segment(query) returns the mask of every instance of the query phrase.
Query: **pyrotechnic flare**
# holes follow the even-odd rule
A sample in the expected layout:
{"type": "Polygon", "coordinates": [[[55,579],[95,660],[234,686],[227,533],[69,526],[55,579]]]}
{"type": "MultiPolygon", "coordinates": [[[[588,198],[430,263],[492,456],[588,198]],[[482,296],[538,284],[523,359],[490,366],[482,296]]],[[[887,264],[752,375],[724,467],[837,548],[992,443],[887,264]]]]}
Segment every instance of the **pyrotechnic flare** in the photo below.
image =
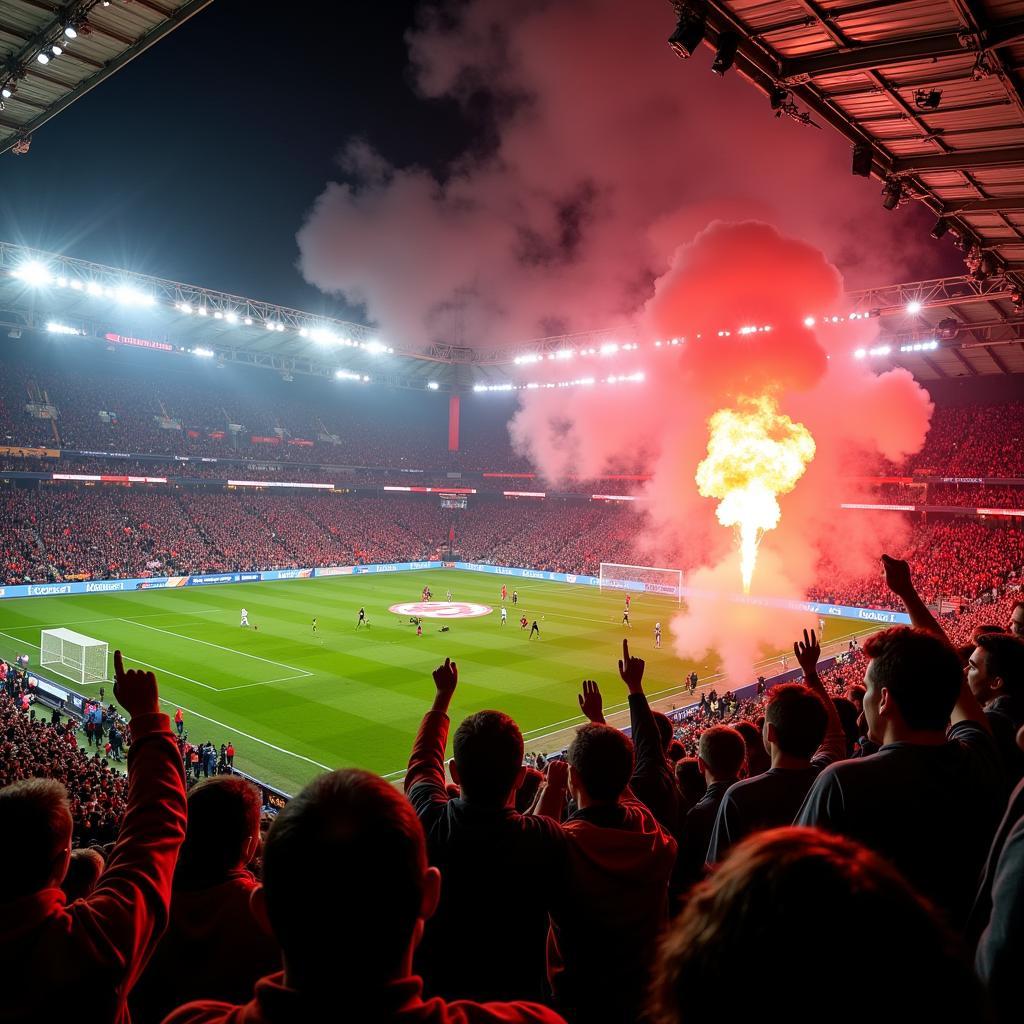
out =
{"type": "Polygon", "coordinates": [[[782,515],[776,496],[792,490],[815,455],[815,442],[807,427],[778,412],[774,398],[767,393],[757,397],[738,399],[738,408],[724,408],[713,414],[708,421],[710,433],[706,456],[697,467],[696,480],[701,496],[721,499],[715,514],[722,525],[736,527],[739,537],[743,591],[749,594],[757,556],[758,546],[765,531],[776,528],[782,515]]]}

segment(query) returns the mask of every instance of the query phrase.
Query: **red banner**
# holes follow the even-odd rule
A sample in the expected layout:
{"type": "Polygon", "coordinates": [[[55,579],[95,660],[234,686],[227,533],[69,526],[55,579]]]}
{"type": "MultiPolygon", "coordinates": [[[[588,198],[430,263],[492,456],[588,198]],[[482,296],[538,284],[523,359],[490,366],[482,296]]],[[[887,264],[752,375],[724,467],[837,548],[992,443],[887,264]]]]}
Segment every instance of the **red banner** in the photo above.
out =
{"type": "Polygon", "coordinates": [[[306,447],[313,447],[315,442],[311,440],[299,438],[293,438],[288,441],[288,445],[306,447]]]}
{"type": "Polygon", "coordinates": [[[256,436],[254,435],[250,437],[253,444],[264,444],[277,445],[281,443],[281,438],[277,436],[256,436]]]}
{"type": "Polygon", "coordinates": [[[221,440],[225,438],[225,431],[213,431],[208,434],[209,439],[221,440]]]}

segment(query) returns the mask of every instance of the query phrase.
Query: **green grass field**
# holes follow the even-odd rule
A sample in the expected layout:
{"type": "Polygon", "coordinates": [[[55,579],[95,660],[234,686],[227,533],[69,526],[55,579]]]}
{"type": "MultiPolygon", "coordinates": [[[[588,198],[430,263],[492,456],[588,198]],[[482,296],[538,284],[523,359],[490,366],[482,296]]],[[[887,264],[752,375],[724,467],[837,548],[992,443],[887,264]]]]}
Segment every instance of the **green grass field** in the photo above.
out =
{"type": "MultiPolygon", "coordinates": [[[[11,658],[24,651],[37,667],[40,629],[67,627],[122,649],[130,665],[151,667],[157,674],[166,708],[182,707],[192,740],[235,743],[236,766],[292,794],[323,769],[355,764],[396,779],[404,769],[416,727],[434,692],[430,671],[448,655],[459,663],[460,683],[452,709],[453,721],[483,707],[497,707],[513,715],[523,728],[528,750],[551,750],[546,739],[579,721],[576,695],[582,678],[596,678],[603,684],[608,705],[623,699],[614,671],[622,635],[622,594],[540,581],[509,581],[509,623],[499,626],[501,577],[451,570],[424,572],[13,600],[0,603],[0,656],[11,658]],[[418,601],[425,584],[438,601],[450,587],[454,600],[487,604],[495,610],[488,616],[450,621],[450,632],[440,633],[441,620],[424,618],[421,638],[407,619],[388,613],[390,604],[418,601]],[[541,639],[530,641],[518,625],[519,610],[540,621],[541,639]],[[365,605],[371,628],[355,630],[358,607],[365,605]],[[247,608],[253,629],[239,628],[240,608],[247,608]],[[513,584],[519,589],[519,609],[510,607],[513,584]],[[312,617],[318,617],[319,632],[311,633],[312,617]]],[[[633,600],[631,640],[634,652],[648,660],[647,692],[668,697],[694,667],[704,683],[719,666],[683,662],[672,652],[667,624],[677,607],[673,600],[641,595],[633,600]],[[654,650],[653,628],[659,619],[663,627],[663,649],[654,650]]],[[[827,638],[834,641],[853,632],[857,624],[831,619],[827,638]]]]}

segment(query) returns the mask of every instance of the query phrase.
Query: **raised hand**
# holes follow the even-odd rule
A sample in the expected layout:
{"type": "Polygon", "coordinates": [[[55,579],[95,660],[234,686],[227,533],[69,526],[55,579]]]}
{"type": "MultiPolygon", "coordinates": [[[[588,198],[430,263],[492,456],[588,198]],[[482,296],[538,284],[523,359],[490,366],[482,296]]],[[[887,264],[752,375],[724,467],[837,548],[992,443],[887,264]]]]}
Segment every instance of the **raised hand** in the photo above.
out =
{"type": "Polygon", "coordinates": [[[458,680],[458,671],[456,663],[446,658],[444,664],[435,669],[432,674],[436,689],[436,697],[446,703],[450,701],[456,689],[458,680]]]}
{"type": "Polygon", "coordinates": [[[140,715],[159,712],[159,702],[157,681],[153,671],[129,670],[124,669],[122,651],[114,650],[114,669],[115,673],[114,694],[116,702],[125,710],[130,718],[140,715]]]}
{"type": "Polygon", "coordinates": [[[625,683],[630,694],[643,693],[642,683],[645,666],[644,659],[629,656],[628,640],[623,639],[623,658],[617,662],[620,676],[625,683]]]}
{"type": "Polygon", "coordinates": [[[546,774],[546,782],[548,786],[556,789],[563,790],[567,787],[568,781],[569,767],[568,762],[561,760],[553,760],[548,762],[546,774]]]}
{"type": "Polygon", "coordinates": [[[884,553],[881,557],[886,584],[895,595],[902,598],[915,594],[915,589],[912,581],[910,568],[907,561],[893,558],[884,553]]]}
{"type": "Polygon", "coordinates": [[[582,692],[578,696],[579,704],[582,712],[591,723],[604,724],[605,720],[603,714],[603,698],[597,683],[593,680],[584,680],[582,684],[582,692]]]}
{"type": "Polygon", "coordinates": [[[796,641],[793,646],[794,654],[805,676],[816,675],[817,664],[821,653],[821,648],[814,630],[812,629],[809,635],[806,629],[803,632],[803,641],[796,641]]]}

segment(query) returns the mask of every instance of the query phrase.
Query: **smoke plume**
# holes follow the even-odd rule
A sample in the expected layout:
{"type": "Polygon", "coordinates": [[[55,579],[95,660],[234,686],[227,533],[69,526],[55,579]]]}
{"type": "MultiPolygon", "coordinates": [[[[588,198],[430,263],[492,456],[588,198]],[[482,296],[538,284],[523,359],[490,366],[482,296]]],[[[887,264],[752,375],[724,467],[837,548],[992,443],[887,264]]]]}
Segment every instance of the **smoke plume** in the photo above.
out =
{"type": "MultiPolygon", "coordinates": [[[[298,236],[301,273],[319,288],[362,306],[389,342],[420,347],[436,341],[500,346],[574,330],[637,327],[646,341],[686,335],[681,347],[619,355],[611,372],[646,371],[645,384],[528,393],[511,427],[515,442],[549,479],[586,478],[643,462],[653,475],[644,490],[644,542],[657,563],[686,566],[691,585],[735,592],[740,575],[733,536],[715,521],[715,501],[699,497],[693,473],[707,451],[707,418],[739,398],[771,391],[781,412],[811,430],[818,452],[796,488],[780,498],[781,523],[763,542],[753,592],[801,598],[826,561],[833,579],[862,572],[901,528],[894,518],[839,512],[839,496],[859,497],[846,477],[879,454],[895,459],[921,446],[931,411],[927,396],[902,369],[875,376],[849,352],[872,341],[870,325],[804,328],[803,319],[841,309],[841,289],[921,276],[933,269],[918,210],[883,211],[876,184],[849,175],[850,147],[836,135],[772,118],[767,99],[734,73],[712,77],[707,49],[682,64],[664,44],[675,23],[671,6],[661,0],[462,0],[431,6],[408,38],[415,87],[426,102],[453,102],[487,123],[482,142],[440,170],[395,163],[368,140],[344,139],[339,178],[320,194],[298,236]],[[735,327],[771,324],[772,331],[739,336],[735,327]]],[[[786,645],[794,623],[750,606],[698,600],[673,625],[676,648],[687,657],[718,648],[733,679],[742,680],[765,646],[786,645]]]]}
{"type": "Polygon", "coordinates": [[[301,271],[312,284],[362,307],[389,341],[418,347],[436,341],[499,346],[568,331],[614,327],[629,320],[645,302],[676,250],[715,219],[766,221],[824,250],[854,288],[925,275],[928,266],[927,231],[915,206],[889,214],[881,208],[878,184],[850,176],[850,146],[836,135],[772,117],[767,98],[732,71],[722,79],[710,73],[711,54],[706,48],[684,63],[665,45],[676,18],[665,0],[455,0],[429,6],[408,39],[414,86],[426,103],[456,103],[485,127],[478,144],[440,170],[397,165],[365,139],[343,139],[339,178],[318,197],[298,237],[301,271]]]}

